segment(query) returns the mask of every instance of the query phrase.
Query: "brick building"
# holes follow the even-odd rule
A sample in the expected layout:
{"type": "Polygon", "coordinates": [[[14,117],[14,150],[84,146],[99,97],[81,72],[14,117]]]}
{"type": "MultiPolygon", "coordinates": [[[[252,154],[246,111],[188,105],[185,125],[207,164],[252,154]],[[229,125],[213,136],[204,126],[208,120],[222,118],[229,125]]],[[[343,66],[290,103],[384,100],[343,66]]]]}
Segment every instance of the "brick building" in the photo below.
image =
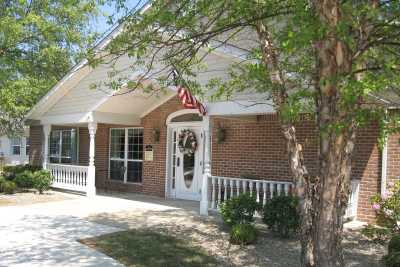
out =
{"type": "MultiPolygon", "coordinates": [[[[30,160],[32,164],[41,165],[52,172],[54,176],[53,186],[68,189],[82,191],[92,196],[99,189],[134,192],[164,197],[200,201],[202,213],[217,207],[218,203],[236,194],[247,191],[257,195],[258,201],[262,202],[276,194],[287,194],[291,189],[291,179],[283,136],[280,131],[276,115],[270,105],[251,105],[264,97],[259,94],[235,95],[233,101],[206,102],[207,115],[203,116],[193,109],[184,109],[177,96],[176,88],[168,88],[156,94],[150,94],[140,89],[128,93],[123,86],[119,91],[97,90],[90,89],[92,83],[107,79],[111,66],[106,64],[93,69],[81,63],[68,73],[28,114],[26,122],[30,127],[30,160]]],[[[352,176],[352,192],[346,216],[363,221],[371,221],[375,218],[368,199],[374,194],[384,192],[390,183],[399,177],[400,148],[398,136],[390,136],[385,149],[380,151],[377,144],[378,130],[377,125],[371,125],[359,131],[355,152],[352,176]]],[[[297,128],[298,138],[304,146],[306,163],[311,172],[315,173],[318,149],[314,122],[304,116],[297,128]]],[[[232,48],[228,51],[222,49],[206,57],[207,64],[218,69],[227,69],[234,58],[232,48]]],[[[115,65],[123,70],[120,75],[128,75],[134,80],[138,76],[130,75],[128,66],[132,60],[127,56],[122,56],[115,65]]],[[[220,75],[221,73],[204,72],[197,77],[201,83],[220,75]]],[[[155,80],[147,80],[143,82],[157,86],[155,80]]]]}

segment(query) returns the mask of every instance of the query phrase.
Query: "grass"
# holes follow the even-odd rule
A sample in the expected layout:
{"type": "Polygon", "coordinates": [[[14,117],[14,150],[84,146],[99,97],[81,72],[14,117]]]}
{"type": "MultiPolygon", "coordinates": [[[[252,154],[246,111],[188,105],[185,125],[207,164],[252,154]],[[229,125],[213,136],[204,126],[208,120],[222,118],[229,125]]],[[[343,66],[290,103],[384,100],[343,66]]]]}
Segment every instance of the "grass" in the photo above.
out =
{"type": "Polygon", "coordinates": [[[209,255],[202,249],[193,245],[186,241],[169,235],[149,230],[128,230],[81,240],[80,242],[105,254],[117,260],[126,266],[133,266],[137,267],[146,266],[153,266],[174,267],[183,266],[187,267],[194,266],[217,266],[218,262],[215,258],[209,255]]]}

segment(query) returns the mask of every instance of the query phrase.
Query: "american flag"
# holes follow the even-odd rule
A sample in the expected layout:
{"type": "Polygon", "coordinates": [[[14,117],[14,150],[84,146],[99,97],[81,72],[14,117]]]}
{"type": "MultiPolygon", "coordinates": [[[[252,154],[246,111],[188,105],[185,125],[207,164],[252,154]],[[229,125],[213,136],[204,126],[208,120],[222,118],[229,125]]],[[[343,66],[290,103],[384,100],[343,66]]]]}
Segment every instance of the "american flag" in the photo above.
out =
{"type": "Polygon", "coordinates": [[[203,104],[196,99],[190,92],[189,90],[181,86],[179,86],[178,89],[178,96],[180,99],[184,107],[188,109],[198,109],[198,110],[202,115],[206,115],[206,110],[203,104]]]}

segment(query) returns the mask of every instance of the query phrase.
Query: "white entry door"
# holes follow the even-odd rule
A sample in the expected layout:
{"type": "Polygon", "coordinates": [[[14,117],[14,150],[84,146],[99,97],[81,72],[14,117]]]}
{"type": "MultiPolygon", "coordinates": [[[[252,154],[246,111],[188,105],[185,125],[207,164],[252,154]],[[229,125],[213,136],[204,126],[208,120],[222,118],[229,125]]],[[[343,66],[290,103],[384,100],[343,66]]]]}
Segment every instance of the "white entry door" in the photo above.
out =
{"type": "MultiPolygon", "coordinates": [[[[200,188],[201,190],[202,168],[202,156],[203,147],[201,127],[190,126],[192,127],[178,127],[174,128],[174,135],[176,139],[174,143],[176,153],[175,158],[175,172],[176,198],[192,200],[200,200],[201,196],[200,188]],[[197,148],[194,153],[190,153],[187,148],[183,152],[179,147],[179,134],[185,130],[189,130],[194,133],[196,138],[197,148]]],[[[182,141],[185,147],[190,148],[191,144],[190,139],[186,138],[182,141]]]]}

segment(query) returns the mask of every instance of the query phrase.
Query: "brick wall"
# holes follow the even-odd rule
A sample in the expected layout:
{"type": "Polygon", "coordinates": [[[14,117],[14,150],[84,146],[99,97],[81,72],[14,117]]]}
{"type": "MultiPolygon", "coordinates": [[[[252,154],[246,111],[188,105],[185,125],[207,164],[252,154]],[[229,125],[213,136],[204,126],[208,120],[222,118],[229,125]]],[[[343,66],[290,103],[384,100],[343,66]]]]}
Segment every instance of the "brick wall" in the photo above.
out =
{"type": "Polygon", "coordinates": [[[153,145],[154,161],[144,161],[143,168],[143,193],[165,197],[165,187],[166,165],[166,151],[167,131],[166,120],[168,115],[183,108],[177,97],[171,99],[145,116],[142,120],[142,125],[144,128],[144,145],[153,145]],[[160,130],[160,141],[157,143],[153,142],[152,133],[153,128],[160,130]]]}
{"type": "MultiPolygon", "coordinates": [[[[260,179],[275,180],[291,180],[291,177],[286,152],[285,140],[282,136],[277,116],[273,114],[258,116],[255,121],[255,117],[244,117],[241,119],[233,117],[229,118],[212,118],[212,123],[213,127],[212,134],[212,174],[217,176],[238,177],[248,177],[260,179]],[[225,129],[226,135],[225,141],[218,144],[216,138],[218,128],[225,129]]],[[[317,145],[314,125],[312,121],[304,119],[302,123],[297,126],[298,140],[303,144],[305,160],[311,174],[316,171],[315,159],[317,155],[317,145]]]]}

